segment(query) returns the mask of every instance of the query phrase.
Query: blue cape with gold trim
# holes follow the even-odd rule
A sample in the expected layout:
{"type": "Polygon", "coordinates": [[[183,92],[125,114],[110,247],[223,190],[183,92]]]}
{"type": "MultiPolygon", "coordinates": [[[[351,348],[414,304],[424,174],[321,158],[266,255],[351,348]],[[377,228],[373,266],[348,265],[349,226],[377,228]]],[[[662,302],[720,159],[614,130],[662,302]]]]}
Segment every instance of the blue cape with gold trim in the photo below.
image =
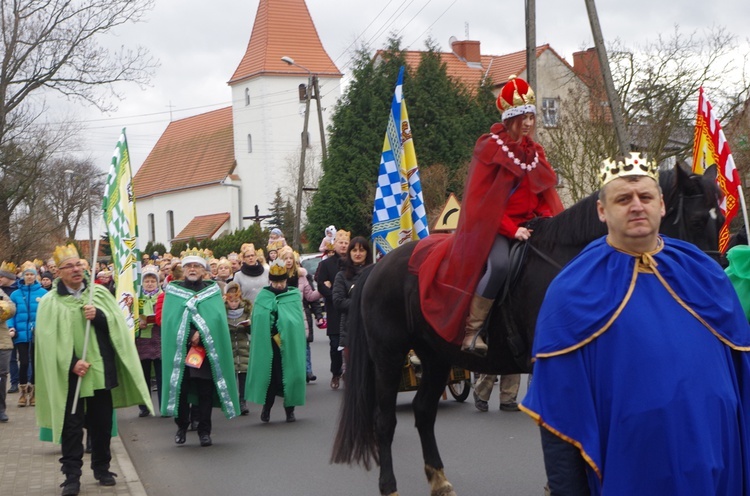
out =
{"type": "Polygon", "coordinates": [[[735,293],[719,266],[691,245],[665,237],[662,248],[644,259],[612,249],[603,238],[594,242],[553,280],[540,313],[536,331],[534,377],[521,409],[554,434],[577,447],[587,464],[590,494],[624,495],[643,494],[677,495],[686,494],[750,494],[750,445],[747,427],[750,423],[750,329],[735,293]]]}

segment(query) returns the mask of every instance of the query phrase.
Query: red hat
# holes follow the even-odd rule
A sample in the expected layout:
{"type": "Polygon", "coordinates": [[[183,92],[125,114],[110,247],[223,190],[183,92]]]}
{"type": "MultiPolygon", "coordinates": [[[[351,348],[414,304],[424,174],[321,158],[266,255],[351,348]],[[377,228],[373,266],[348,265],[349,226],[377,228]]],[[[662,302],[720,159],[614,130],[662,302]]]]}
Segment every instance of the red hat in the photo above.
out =
{"type": "Polygon", "coordinates": [[[508,82],[504,85],[496,101],[496,106],[502,113],[502,120],[506,120],[512,117],[529,113],[536,113],[535,100],[534,92],[526,81],[520,78],[515,75],[511,75],[508,82]]]}

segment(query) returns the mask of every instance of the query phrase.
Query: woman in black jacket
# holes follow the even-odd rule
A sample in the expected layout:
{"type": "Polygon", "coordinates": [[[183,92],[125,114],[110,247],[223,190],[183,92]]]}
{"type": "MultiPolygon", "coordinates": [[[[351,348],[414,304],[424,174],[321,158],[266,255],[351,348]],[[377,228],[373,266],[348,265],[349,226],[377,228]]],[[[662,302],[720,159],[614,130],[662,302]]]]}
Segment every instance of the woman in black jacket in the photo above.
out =
{"type": "Polygon", "coordinates": [[[336,276],[332,290],[334,306],[341,313],[339,344],[340,349],[345,349],[347,346],[347,321],[348,311],[351,299],[351,293],[362,270],[366,266],[372,263],[372,254],[371,247],[367,239],[358,235],[349,244],[346,257],[343,262],[343,268],[336,276]]]}

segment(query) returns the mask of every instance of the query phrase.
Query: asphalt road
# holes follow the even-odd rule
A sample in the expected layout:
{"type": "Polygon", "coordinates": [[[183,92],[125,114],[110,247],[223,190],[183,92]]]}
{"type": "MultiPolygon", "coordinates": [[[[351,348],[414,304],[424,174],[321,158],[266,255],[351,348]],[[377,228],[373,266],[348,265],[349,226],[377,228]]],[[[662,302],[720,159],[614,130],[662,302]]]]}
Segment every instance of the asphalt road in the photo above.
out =
{"type": "MultiPolygon", "coordinates": [[[[319,380],[307,386],[306,406],[296,408],[297,422],[287,424],[280,398],[272,411],[270,424],[262,424],[259,418],[261,406],[251,404],[250,415],[227,421],[217,408],[213,415],[213,447],[200,448],[196,432],[189,432],[186,445],[176,446],[173,441],[176,428],[173,419],[156,417],[138,418],[137,407],[117,411],[120,435],[148,494],[152,496],[190,496],[203,494],[256,496],[325,496],[378,495],[378,468],[368,472],[358,466],[330,465],[329,460],[342,392],[329,389],[328,344],[323,332],[316,329],[316,341],[312,344],[313,366],[319,380]]],[[[447,477],[453,484],[458,495],[485,496],[542,496],[545,479],[537,426],[524,413],[500,412],[497,385],[490,401],[490,412],[482,413],[475,410],[471,395],[465,403],[455,402],[450,395],[440,403],[436,430],[447,477]]],[[[424,475],[421,449],[411,410],[412,392],[399,393],[397,412],[398,422],[393,449],[400,496],[429,495],[429,488],[424,475]]],[[[524,376],[520,396],[524,395],[526,381],[524,376]]]]}

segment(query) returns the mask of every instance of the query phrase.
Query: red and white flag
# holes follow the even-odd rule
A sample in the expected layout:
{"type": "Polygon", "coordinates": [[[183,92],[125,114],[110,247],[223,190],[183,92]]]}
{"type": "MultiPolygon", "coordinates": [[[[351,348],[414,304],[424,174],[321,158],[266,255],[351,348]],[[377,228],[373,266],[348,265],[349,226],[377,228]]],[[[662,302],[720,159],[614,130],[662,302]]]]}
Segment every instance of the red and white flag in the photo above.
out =
{"type": "Polygon", "coordinates": [[[711,103],[704,96],[703,88],[700,87],[697,116],[694,139],[693,160],[693,172],[702,175],[708,167],[715,164],[717,168],[717,183],[723,195],[723,199],[719,205],[725,218],[725,222],[721,229],[719,237],[719,249],[722,253],[726,251],[730,237],[729,228],[730,222],[739,211],[740,203],[738,186],[740,185],[740,179],[728,144],[720,124],[713,111],[711,103]]]}

